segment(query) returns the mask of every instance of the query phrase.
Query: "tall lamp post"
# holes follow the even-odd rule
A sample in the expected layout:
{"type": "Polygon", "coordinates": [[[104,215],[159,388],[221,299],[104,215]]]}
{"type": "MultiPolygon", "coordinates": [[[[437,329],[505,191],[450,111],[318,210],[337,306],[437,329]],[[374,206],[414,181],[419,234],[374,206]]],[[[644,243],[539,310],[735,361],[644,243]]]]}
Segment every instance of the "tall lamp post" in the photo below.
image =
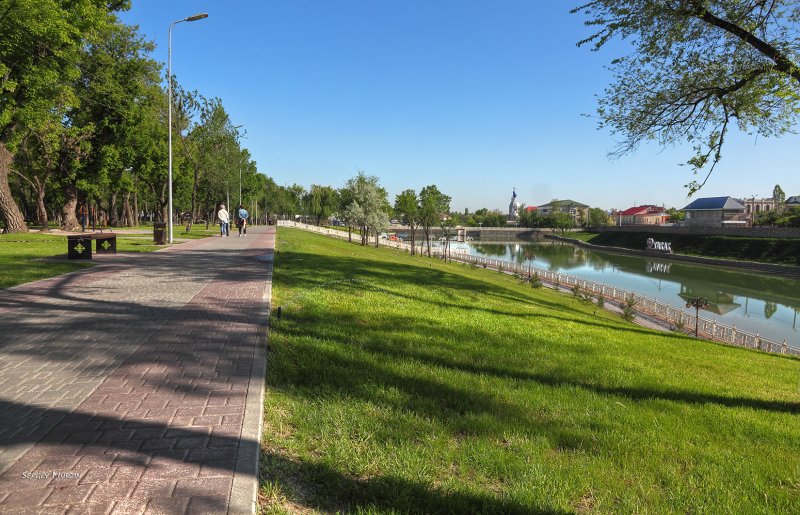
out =
{"type": "Polygon", "coordinates": [[[168,49],[168,145],[169,149],[168,168],[168,239],[169,243],[173,243],[173,230],[172,215],[173,205],[172,164],[172,106],[171,102],[172,96],[171,50],[172,46],[172,30],[175,25],[182,22],[192,22],[209,17],[207,13],[201,13],[179,20],[175,21],[169,26],[168,49]]]}
{"type": "Polygon", "coordinates": [[[709,303],[707,299],[702,297],[694,297],[689,299],[686,305],[687,308],[694,307],[696,310],[696,315],[695,320],[696,324],[695,331],[695,336],[699,338],[699,309],[707,307],[709,303]]]}

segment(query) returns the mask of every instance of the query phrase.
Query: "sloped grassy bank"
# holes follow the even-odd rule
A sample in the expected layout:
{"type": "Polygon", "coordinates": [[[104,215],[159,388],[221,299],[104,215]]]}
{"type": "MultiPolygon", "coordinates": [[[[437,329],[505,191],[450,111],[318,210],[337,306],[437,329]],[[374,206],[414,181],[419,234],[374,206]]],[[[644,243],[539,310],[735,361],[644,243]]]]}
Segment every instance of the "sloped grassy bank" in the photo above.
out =
{"type": "MultiPolygon", "coordinates": [[[[791,265],[800,265],[800,239],[780,238],[755,238],[677,234],[659,234],[657,240],[671,242],[673,251],[682,254],[697,255],[701,256],[762,262],[769,263],[791,265]]],[[[642,249],[647,236],[642,233],[630,232],[603,232],[589,238],[583,237],[582,240],[592,244],[599,245],[622,247],[638,250],[642,249]]]]}
{"type": "Polygon", "coordinates": [[[651,332],[550,290],[533,290],[502,274],[381,249],[368,248],[291,229],[279,228],[272,305],[282,307],[282,317],[271,321],[260,500],[263,511],[499,513],[564,512],[800,512],[800,360],[693,340],[683,336],[651,332]]]}

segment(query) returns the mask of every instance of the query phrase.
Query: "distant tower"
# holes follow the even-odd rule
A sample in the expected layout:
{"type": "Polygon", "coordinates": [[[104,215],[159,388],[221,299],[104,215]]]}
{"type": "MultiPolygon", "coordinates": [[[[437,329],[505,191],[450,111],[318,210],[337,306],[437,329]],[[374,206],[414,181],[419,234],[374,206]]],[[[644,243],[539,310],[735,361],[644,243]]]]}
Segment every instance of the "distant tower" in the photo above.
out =
{"type": "Polygon", "coordinates": [[[514,187],[512,194],[511,200],[509,205],[508,218],[509,221],[516,221],[519,217],[520,203],[516,200],[517,196],[516,192],[514,187]]]}

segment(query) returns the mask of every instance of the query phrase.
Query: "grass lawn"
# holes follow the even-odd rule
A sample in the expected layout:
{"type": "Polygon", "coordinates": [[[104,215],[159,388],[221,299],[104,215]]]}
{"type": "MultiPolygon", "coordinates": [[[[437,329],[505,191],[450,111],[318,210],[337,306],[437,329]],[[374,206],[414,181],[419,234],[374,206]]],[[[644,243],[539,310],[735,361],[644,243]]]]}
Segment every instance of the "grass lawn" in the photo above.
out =
{"type": "Polygon", "coordinates": [[[273,285],[273,307],[282,306],[282,319],[272,317],[261,469],[260,505],[265,514],[302,511],[380,513],[567,513],[572,512],[799,513],[800,505],[800,360],[720,345],[674,334],[650,332],[594,307],[545,289],[534,290],[496,272],[353,244],[292,229],[279,228],[273,285]]]}
{"type": "MultiPolygon", "coordinates": [[[[66,235],[60,234],[18,233],[16,234],[0,234],[0,289],[54,276],[91,266],[93,262],[79,261],[67,261],[59,262],[43,260],[42,258],[65,258],[67,253],[66,235]]],[[[162,248],[153,244],[152,234],[133,234],[117,237],[117,252],[150,252],[162,248]]],[[[179,232],[175,227],[174,238],[201,238],[217,232],[213,231],[206,232],[204,228],[194,227],[188,237],[181,227],[179,232]]]]}
{"type": "Polygon", "coordinates": [[[563,234],[559,233],[553,233],[561,236],[587,242],[591,240],[598,235],[596,233],[584,232],[577,231],[575,232],[568,232],[563,234]]]}

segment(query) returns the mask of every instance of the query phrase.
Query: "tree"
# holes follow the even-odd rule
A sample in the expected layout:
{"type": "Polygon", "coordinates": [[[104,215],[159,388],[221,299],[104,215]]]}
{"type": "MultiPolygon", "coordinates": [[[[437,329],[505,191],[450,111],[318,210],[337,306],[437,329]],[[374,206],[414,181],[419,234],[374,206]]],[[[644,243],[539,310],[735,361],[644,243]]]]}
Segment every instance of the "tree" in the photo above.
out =
{"type": "Polygon", "coordinates": [[[669,222],[673,223],[685,220],[685,212],[676,208],[672,207],[673,208],[667,208],[665,212],[670,215],[669,222]]]}
{"type": "Polygon", "coordinates": [[[415,232],[419,225],[420,220],[419,218],[420,210],[419,201],[416,192],[412,189],[408,189],[396,196],[394,208],[411,230],[411,254],[415,255],[415,232]]]}
{"type": "Polygon", "coordinates": [[[427,244],[428,256],[431,257],[430,232],[431,227],[438,223],[442,215],[447,213],[450,209],[450,205],[451,197],[441,193],[435,185],[430,185],[423,188],[419,195],[419,213],[420,221],[427,244]]]}
{"type": "Polygon", "coordinates": [[[589,223],[591,227],[599,227],[612,225],[612,220],[606,211],[600,208],[589,208],[589,223]]]}
{"type": "Polygon", "coordinates": [[[0,75],[0,178],[0,219],[8,232],[27,232],[22,215],[14,200],[9,183],[9,175],[17,147],[31,128],[41,128],[43,120],[52,119],[54,109],[77,105],[77,99],[73,88],[80,71],[77,65],[81,52],[93,37],[103,33],[104,27],[114,22],[113,12],[128,7],[129,2],[98,0],[18,0],[14,2],[4,2],[0,8],[0,75]]]}
{"type": "Polygon", "coordinates": [[[575,223],[573,217],[569,214],[561,211],[557,211],[551,215],[552,221],[552,227],[559,230],[563,235],[570,229],[574,227],[575,223]]]}
{"type": "Polygon", "coordinates": [[[316,219],[316,225],[321,225],[321,221],[328,218],[336,211],[338,203],[338,195],[336,190],[329,186],[312,185],[305,197],[306,211],[316,219]]]}
{"type": "Polygon", "coordinates": [[[778,213],[782,213],[784,205],[785,199],[785,194],[780,185],[775,185],[773,192],[773,199],[776,203],[775,209],[778,213]]]}
{"type": "Polygon", "coordinates": [[[361,244],[366,246],[370,232],[375,232],[377,247],[379,233],[389,226],[388,212],[389,208],[386,191],[380,186],[378,177],[366,175],[362,170],[357,175],[349,179],[341,196],[349,202],[345,210],[344,217],[349,226],[359,226],[361,233],[361,244]]]}
{"type": "MultiPolygon", "coordinates": [[[[137,221],[131,201],[132,194],[136,198],[135,164],[138,160],[140,134],[149,122],[144,118],[157,115],[146,106],[152,88],[160,88],[160,65],[147,55],[153,50],[153,44],[142,37],[135,28],[116,22],[106,27],[82,53],[79,61],[80,75],[72,86],[79,102],[65,113],[64,124],[69,128],[81,127],[87,136],[87,154],[81,166],[67,167],[60,171],[60,178],[68,192],[63,209],[62,228],[69,229],[75,226],[74,214],[78,191],[84,193],[85,201],[98,201],[106,197],[110,224],[136,225],[137,221]],[[118,199],[121,195],[122,217],[119,216],[118,199]]],[[[75,152],[74,145],[67,145],[66,152],[75,152]]]]}
{"type": "Polygon", "coordinates": [[[728,131],[734,124],[742,131],[777,137],[794,129],[800,112],[800,40],[797,36],[797,24],[800,19],[800,3],[787,0],[594,0],[571,11],[584,13],[589,19],[584,23],[596,31],[577,45],[591,44],[596,51],[617,37],[630,40],[635,51],[612,61],[611,69],[616,77],[599,102],[599,125],[624,138],[611,155],[620,156],[634,151],[644,141],[655,140],[664,147],[684,140],[693,144],[695,153],[687,162],[695,174],[707,169],[703,181],[692,180],[687,185],[690,196],[704,185],[720,160],[728,131]]]}

